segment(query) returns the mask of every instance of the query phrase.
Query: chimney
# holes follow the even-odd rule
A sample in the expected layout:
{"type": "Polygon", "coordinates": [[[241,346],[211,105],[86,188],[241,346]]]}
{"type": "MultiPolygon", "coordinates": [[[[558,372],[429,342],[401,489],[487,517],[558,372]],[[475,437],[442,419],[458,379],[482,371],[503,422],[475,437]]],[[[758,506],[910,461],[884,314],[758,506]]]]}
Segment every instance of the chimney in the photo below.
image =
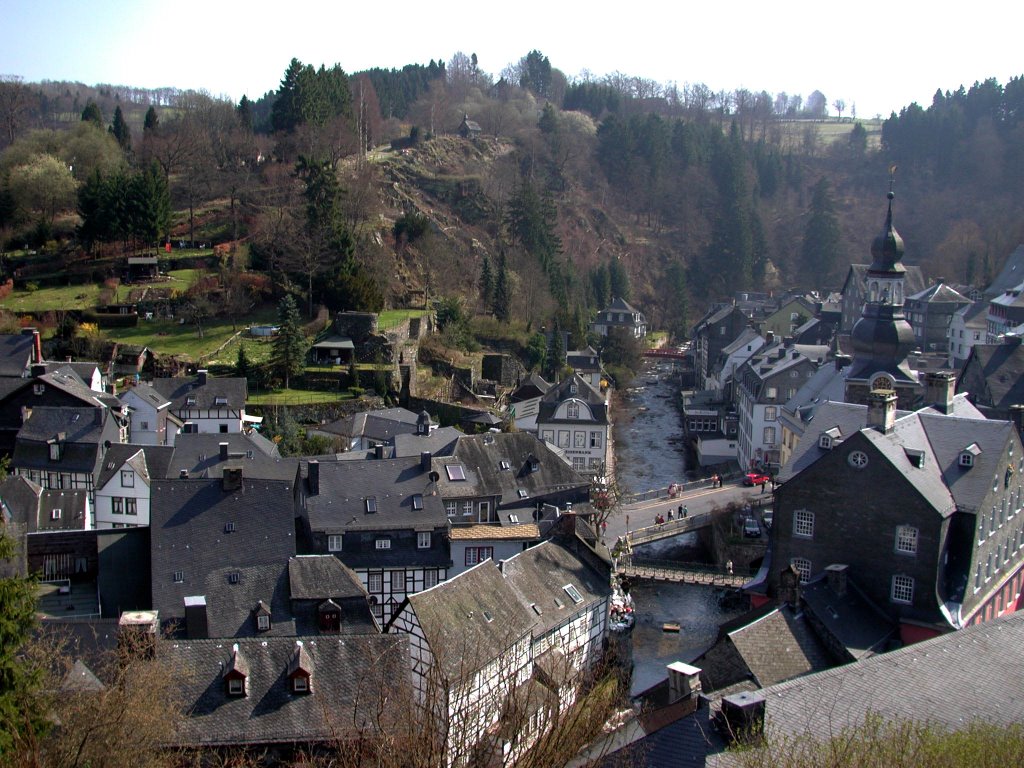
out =
{"type": "Polygon", "coordinates": [[[151,658],[155,655],[156,643],[159,627],[159,615],[157,611],[126,611],[121,614],[118,624],[117,642],[119,650],[131,653],[140,652],[145,658],[151,658]]]}
{"type": "Polygon", "coordinates": [[[825,568],[828,586],[837,597],[841,597],[845,596],[847,589],[847,577],[849,565],[843,564],[831,564],[825,568]]]}
{"type": "Polygon", "coordinates": [[[229,442],[219,442],[219,461],[225,461],[228,459],[229,449],[229,442]]]}
{"type": "Polygon", "coordinates": [[[847,355],[837,354],[834,359],[835,370],[840,371],[851,364],[852,358],[847,355]]]}
{"type": "Polygon", "coordinates": [[[757,742],[763,734],[766,700],[763,693],[756,691],[752,692],[743,692],[724,697],[721,703],[721,711],[727,727],[727,736],[732,743],[740,743],[749,744],[757,742]]]}
{"type": "Polygon", "coordinates": [[[189,470],[187,469],[181,469],[179,473],[179,479],[188,479],[189,477],[189,470]]]}
{"type": "Polygon", "coordinates": [[[222,482],[222,489],[226,492],[231,492],[241,490],[243,485],[243,471],[241,467],[225,467],[223,471],[222,482]]]}
{"type": "Polygon", "coordinates": [[[894,427],[897,396],[893,390],[873,390],[868,397],[868,404],[867,425],[885,434],[891,433],[894,427]]]}
{"type": "Polygon", "coordinates": [[[319,494],[319,460],[310,460],[307,465],[308,473],[307,477],[309,490],[310,495],[315,496],[319,494]]]}
{"type": "Polygon", "coordinates": [[[926,389],[925,402],[935,406],[938,410],[947,415],[951,412],[956,382],[953,373],[945,371],[927,373],[925,379],[926,389]]]}
{"type": "Polygon", "coordinates": [[[21,335],[32,336],[33,338],[33,346],[31,358],[31,363],[38,364],[42,362],[43,358],[41,350],[41,337],[39,331],[33,327],[22,328],[21,335]]]}
{"type": "Polygon", "coordinates": [[[47,366],[43,364],[39,363],[33,363],[30,367],[30,377],[35,378],[46,374],[47,370],[47,366]]]}
{"type": "Polygon", "coordinates": [[[208,639],[207,605],[205,596],[187,596],[184,598],[185,612],[186,635],[188,639],[208,639]]]}
{"type": "Polygon", "coordinates": [[[427,410],[422,410],[417,419],[417,429],[416,434],[422,436],[429,435],[430,429],[430,418],[427,410]]]}
{"type": "Polygon", "coordinates": [[[374,446],[374,458],[380,460],[384,458],[384,444],[378,444],[374,446]]]}
{"type": "Polygon", "coordinates": [[[197,370],[197,386],[206,386],[208,379],[208,370],[204,369],[197,370]]]}
{"type": "Polygon", "coordinates": [[[775,339],[775,335],[773,331],[767,331],[765,335],[765,342],[766,340],[765,346],[770,346],[774,343],[775,339]]]}
{"type": "Polygon", "coordinates": [[[429,472],[431,468],[431,453],[428,451],[422,451],[420,454],[420,468],[422,472],[429,472]]]}
{"type": "Polygon", "coordinates": [[[669,704],[698,695],[701,691],[700,673],[701,669],[678,661],[667,665],[669,688],[669,704]]]}

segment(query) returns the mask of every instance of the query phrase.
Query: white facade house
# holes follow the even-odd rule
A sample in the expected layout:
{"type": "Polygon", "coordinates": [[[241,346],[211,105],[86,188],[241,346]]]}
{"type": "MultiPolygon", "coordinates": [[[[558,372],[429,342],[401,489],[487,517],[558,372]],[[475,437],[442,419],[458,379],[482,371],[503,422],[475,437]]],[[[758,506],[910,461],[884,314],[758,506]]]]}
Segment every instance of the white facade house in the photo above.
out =
{"type": "Polygon", "coordinates": [[[104,458],[104,463],[97,480],[96,488],[95,517],[97,529],[103,529],[150,526],[151,486],[153,479],[163,479],[174,449],[165,446],[157,447],[124,444],[111,446],[104,458]]]}
{"type": "Polygon", "coordinates": [[[246,423],[261,420],[245,415],[245,404],[247,397],[247,382],[245,378],[215,378],[208,375],[207,371],[201,369],[196,376],[153,379],[152,388],[171,402],[169,412],[183,424],[191,424],[194,431],[201,433],[241,433],[246,423]]]}
{"type": "Polygon", "coordinates": [[[557,447],[575,470],[585,472],[596,472],[606,465],[610,447],[611,425],[606,395],[595,389],[576,373],[545,393],[541,401],[537,421],[537,432],[541,439],[557,447]]]}
{"type": "Polygon", "coordinates": [[[948,346],[949,362],[951,366],[957,369],[963,368],[970,354],[971,350],[975,345],[987,343],[987,318],[988,304],[984,302],[976,302],[962,308],[952,315],[948,332],[948,346]]]}
{"type": "Polygon", "coordinates": [[[644,314],[624,300],[616,296],[606,308],[599,312],[595,320],[590,323],[590,331],[601,336],[608,336],[611,330],[617,328],[623,329],[635,338],[644,338],[647,334],[647,322],[644,314]]]}
{"type": "Polygon", "coordinates": [[[137,445],[174,445],[177,430],[173,426],[168,429],[171,401],[149,385],[137,385],[119,395],[119,400],[128,408],[130,416],[129,425],[130,442],[137,445]]]}

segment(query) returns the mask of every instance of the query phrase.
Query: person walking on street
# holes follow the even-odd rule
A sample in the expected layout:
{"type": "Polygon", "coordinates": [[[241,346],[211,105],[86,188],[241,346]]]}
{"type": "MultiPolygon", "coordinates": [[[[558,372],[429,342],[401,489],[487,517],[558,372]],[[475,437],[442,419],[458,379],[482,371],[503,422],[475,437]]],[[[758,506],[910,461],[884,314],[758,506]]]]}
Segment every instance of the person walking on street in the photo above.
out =
{"type": "Polygon", "coordinates": [[[683,505],[679,505],[677,514],[679,518],[681,518],[685,515],[683,515],[684,507],[683,505]]]}
{"type": "Polygon", "coordinates": [[[682,508],[682,517],[685,518],[688,516],[688,510],[687,506],[684,505],[682,508]]]}
{"type": "Polygon", "coordinates": [[[765,493],[766,483],[767,482],[762,482],[761,485],[761,492],[762,494],[765,493]]]}
{"type": "Polygon", "coordinates": [[[667,519],[670,523],[673,519],[673,515],[674,513],[672,508],[670,508],[668,512],[667,519]]]}

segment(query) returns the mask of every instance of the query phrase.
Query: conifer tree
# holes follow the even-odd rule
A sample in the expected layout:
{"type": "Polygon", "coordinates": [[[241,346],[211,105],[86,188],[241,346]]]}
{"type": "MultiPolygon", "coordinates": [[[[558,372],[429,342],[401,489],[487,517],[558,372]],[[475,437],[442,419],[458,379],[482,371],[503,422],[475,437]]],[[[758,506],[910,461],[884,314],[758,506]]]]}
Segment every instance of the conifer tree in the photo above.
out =
{"type": "Polygon", "coordinates": [[[125,120],[120,106],[116,106],[113,120],[108,130],[117,141],[122,150],[127,153],[131,151],[131,135],[129,127],[125,120]]]}
{"type": "Polygon", "coordinates": [[[492,312],[499,321],[506,322],[510,319],[512,294],[505,253],[502,251],[499,256],[498,272],[495,284],[492,312]]]}
{"type": "Polygon", "coordinates": [[[479,284],[481,304],[488,309],[492,307],[495,288],[495,278],[488,255],[485,253],[482,259],[480,280],[479,284]]]}
{"type": "Polygon", "coordinates": [[[245,344],[240,342],[235,367],[235,377],[244,378],[248,380],[252,370],[252,365],[248,358],[245,344]]]}
{"type": "Polygon", "coordinates": [[[307,345],[301,324],[298,309],[294,299],[291,295],[286,295],[280,302],[278,307],[279,317],[279,331],[273,342],[272,365],[276,373],[283,378],[285,389],[290,388],[290,377],[301,375],[304,367],[307,345]]]}
{"type": "Polygon", "coordinates": [[[159,128],[159,119],[155,107],[150,106],[145,115],[143,129],[146,134],[155,131],[159,128]]]}
{"type": "Polygon", "coordinates": [[[813,276],[816,281],[820,282],[829,276],[836,264],[841,241],[839,224],[829,182],[824,176],[815,185],[812,191],[812,197],[808,212],[808,218],[801,253],[801,268],[808,277],[813,276]]]}

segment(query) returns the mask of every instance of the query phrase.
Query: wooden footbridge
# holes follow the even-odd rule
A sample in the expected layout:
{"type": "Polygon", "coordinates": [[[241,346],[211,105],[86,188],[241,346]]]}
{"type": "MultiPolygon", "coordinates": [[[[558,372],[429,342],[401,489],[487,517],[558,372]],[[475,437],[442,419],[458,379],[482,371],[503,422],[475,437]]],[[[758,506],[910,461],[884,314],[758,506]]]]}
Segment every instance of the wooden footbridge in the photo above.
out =
{"type": "Polygon", "coordinates": [[[730,569],[719,568],[710,564],[651,560],[641,560],[627,554],[617,560],[617,573],[628,578],[728,588],[740,588],[750,580],[751,576],[732,573],[730,569]]]}

